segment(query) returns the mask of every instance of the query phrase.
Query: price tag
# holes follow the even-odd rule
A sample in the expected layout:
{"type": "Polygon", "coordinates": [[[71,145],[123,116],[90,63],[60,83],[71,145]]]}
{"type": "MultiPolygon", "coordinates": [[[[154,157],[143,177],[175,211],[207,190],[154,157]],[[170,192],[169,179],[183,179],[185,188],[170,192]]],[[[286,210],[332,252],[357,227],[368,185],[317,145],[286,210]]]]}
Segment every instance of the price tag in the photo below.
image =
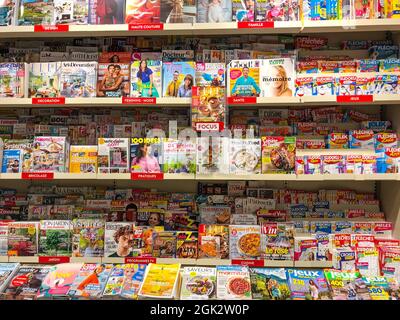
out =
{"type": "Polygon", "coordinates": [[[234,259],[231,261],[232,265],[250,266],[253,267],[264,267],[264,260],[246,260],[234,259]]]}
{"type": "Polygon", "coordinates": [[[61,104],[65,104],[65,97],[58,97],[54,98],[32,98],[32,104],[61,104]]]}
{"type": "Polygon", "coordinates": [[[54,173],[52,172],[46,172],[42,173],[22,173],[22,179],[35,180],[50,180],[54,179],[54,173]]]}
{"type": "Polygon", "coordinates": [[[39,263],[48,264],[66,263],[69,263],[70,261],[70,257],[64,256],[39,256],[39,263]]]}
{"type": "Polygon", "coordinates": [[[129,31],[142,30],[163,30],[163,23],[151,23],[147,24],[130,24],[128,25],[128,29],[129,31]]]}
{"type": "Polygon", "coordinates": [[[123,97],[122,100],[122,104],[156,104],[156,98],[154,97],[123,97]]]}
{"type": "Polygon", "coordinates": [[[257,102],[257,98],[255,97],[229,97],[227,98],[227,102],[229,105],[246,104],[256,104],[257,102]]]}
{"type": "Polygon", "coordinates": [[[164,178],[164,173],[131,173],[131,180],[163,180],[164,178]]]}
{"type": "Polygon", "coordinates": [[[196,126],[196,131],[223,131],[224,129],[224,123],[222,122],[209,122],[211,123],[205,122],[197,122],[195,128],[196,126]]]}
{"type": "Polygon", "coordinates": [[[69,25],[35,25],[34,28],[34,32],[68,32],[69,30],[69,25]]]}
{"type": "Polygon", "coordinates": [[[269,28],[274,28],[274,21],[266,21],[252,22],[248,22],[244,21],[242,22],[238,22],[238,28],[241,29],[249,29],[249,28],[253,29],[257,29],[262,28],[260,29],[269,28]]]}
{"type": "Polygon", "coordinates": [[[125,263],[139,264],[143,264],[156,263],[156,258],[152,257],[126,257],[125,259],[125,263]]]}
{"type": "Polygon", "coordinates": [[[339,103],[366,103],[373,102],[373,95],[351,95],[347,96],[337,96],[337,97],[336,101],[339,103]]]}

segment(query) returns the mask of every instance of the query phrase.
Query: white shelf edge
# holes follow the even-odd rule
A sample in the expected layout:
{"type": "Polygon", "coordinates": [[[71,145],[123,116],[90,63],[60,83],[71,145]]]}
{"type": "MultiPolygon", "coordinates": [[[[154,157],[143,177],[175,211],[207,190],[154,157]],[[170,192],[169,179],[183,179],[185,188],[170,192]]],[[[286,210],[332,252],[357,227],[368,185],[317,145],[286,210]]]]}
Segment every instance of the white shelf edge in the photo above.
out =
{"type": "Polygon", "coordinates": [[[10,256],[8,257],[9,262],[30,263],[39,263],[39,257],[37,256],[10,256]]]}
{"type": "Polygon", "coordinates": [[[9,262],[9,257],[7,256],[0,256],[0,263],[5,263],[9,262]]]}
{"type": "Polygon", "coordinates": [[[332,261],[294,261],[294,267],[305,268],[332,268],[332,261]]]}
{"type": "Polygon", "coordinates": [[[77,262],[78,263],[101,263],[102,261],[102,257],[71,257],[70,260],[71,263],[77,262]]]}

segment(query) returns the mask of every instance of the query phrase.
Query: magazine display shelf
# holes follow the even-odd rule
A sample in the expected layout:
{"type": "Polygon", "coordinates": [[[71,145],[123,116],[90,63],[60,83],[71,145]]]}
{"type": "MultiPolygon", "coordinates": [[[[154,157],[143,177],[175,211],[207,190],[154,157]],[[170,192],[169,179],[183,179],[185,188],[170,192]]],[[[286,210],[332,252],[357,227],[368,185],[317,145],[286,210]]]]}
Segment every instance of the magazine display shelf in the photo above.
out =
{"type": "Polygon", "coordinates": [[[303,22],[303,27],[301,32],[306,33],[322,33],[327,32],[331,33],[354,32],[387,31],[400,31],[400,19],[356,19],[352,20],[346,20],[306,21],[303,22]]]}

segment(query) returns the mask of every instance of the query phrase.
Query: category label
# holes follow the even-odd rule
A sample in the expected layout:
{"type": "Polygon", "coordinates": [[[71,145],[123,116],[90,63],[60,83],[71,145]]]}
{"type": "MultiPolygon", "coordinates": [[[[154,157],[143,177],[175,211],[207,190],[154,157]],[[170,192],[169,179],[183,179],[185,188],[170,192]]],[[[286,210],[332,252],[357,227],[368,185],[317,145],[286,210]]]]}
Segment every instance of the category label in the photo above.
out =
{"type": "Polygon", "coordinates": [[[39,263],[48,264],[66,263],[69,263],[70,261],[70,257],[64,256],[39,256],[39,263]]]}
{"type": "Polygon", "coordinates": [[[238,29],[243,29],[254,28],[258,29],[259,28],[274,28],[274,21],[264,21],[256,22],[240,21],[242,22],[238,22],[238,29]]]}
{"type": "Polygon", "coordinates": [[[43,173],[22,173],[22,179],[37,180],[49,180],[54,179],[54,173],[52,172],[47,172],[43,173]]]}
{"type": "Polygon", "coordinates": [[[163,180],[164,178],[164,173],[131,173],[131,180],[163,180]]]}
{"type": "Polygon", "coordinates": [[[156,98],[154,97],[122,97],[122,104],[156,104],[156,98]]]}
{"type": "Polygon", "coordinates": [[[65,104],[65,97],[57,97],[55,98],[32,98],[32,104],[65,104]]]}
{"type": "Polygon", "coordinates": [[[234,259],[231,261],[232,265],[250,266],[255,267],[264,267],[264,260],[246,260],[234,259]]]}
{"type": "Polygon", "coordinates": [[[347,96],[337,96],[337,102],[340,103],[360,103],[373,102],[373,95],[360,95],[358,96],[354,95],[351,95],[347,96]]]}
{"type": "Polygon", "coordinates": [[[35,25],[34,28],[34,32],[68,32],[69,30],[69,25],[35,25]]]}
{"type": "Polygon", "coordinates": [[[227,98],[227,102],[229,105],[242,104],[256,104],[257,100],[257,98],[255,97],[229,97],[227,98]]]}
{"type": "Polygon", "coordinates": [[[151,23],[147,24],[130,24],[128,25],[128,29],[129,31],[142,30],[163,30],[163,23],[151,23]]]}
{"type": "Polygon", "coordinates": [[[196,131],[220,131],[224,130],[224,123],[222,122],[209,122],[211,123],[205,122],[200,122],[196,123],[196,131]]]}
{"type": "Polygon", "coordinates": [[[156,263],[156,258],[152,257],[126,257],[125,259],[125,263],[128,264],[128,263],[137,264],[143,264],[156,263]]]}

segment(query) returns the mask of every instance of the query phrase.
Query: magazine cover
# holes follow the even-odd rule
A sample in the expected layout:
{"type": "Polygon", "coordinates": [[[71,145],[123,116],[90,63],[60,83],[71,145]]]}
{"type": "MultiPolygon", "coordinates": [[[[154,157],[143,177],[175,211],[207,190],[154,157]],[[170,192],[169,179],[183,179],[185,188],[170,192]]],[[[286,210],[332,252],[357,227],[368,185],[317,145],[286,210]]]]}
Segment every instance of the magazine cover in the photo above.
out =
{"type": "Polygon", "coordinates": [[[312,270],[307,269],[303,270],[297,269],[286,269],[287,276],[292,299],[295,300],[330,300],[330,292],[329,287],[322,270],[312,270]]]}
{"type": "Polygon", "coordinates": [[[129,173],[129,138],[98,138],[98,155],[97,159],[98,173],[129,173]]]}
{"type": "Polygon", "coordinates": [[[152,253],[153,257],[164,258],[175,258],[176,250],[176,237],[175,232],[171,231],[162,231],[158,232],[154,232],[153,235],[153,248],[152,253]]]}
{"type": "Polygon", "coordinates": [[[19,263],[0,263],[0,292],[4,292],[3,291],[13,276],[17,271],[19,267],[19,263]]]}
{"type": "Polygon", "coordinates": [[[33,145],[31,172],[65,172],[68,167],[68,157],[69,145],[67,137],[45,136],[37,136],[34,138],[33,145]]]}
{"type": "Polygon", "coordinates": [[[63,263],[52,266],[49,272],[44,279],[39,290],[38,295],[38,299],[42,299],[60,297],[66,297],[69,290],[80,270],[83,265],[82,263],[63,263]]]}
{"type": "Polygon", "coordinates": [[[113,264],[106,264],[84,263],[69,290],[68,295],[75,298],[101,298],[106,284],[109,276],[113,268],[113,264]]]}
{"type": "Polygon", "coordinates": [[[197,161],[197,173],[200,174],[213,174],[211,173],[228,174],[229,172],[229,145],[230,139],[226,137],[197,137],[197,153],[196,157],[197,161]]]}
{"type": "Polygon", "coordinates": [[[195,58],[194,50],[186,49],[188,50],[182,49],[177,49],[179,50],[171,49],[163,49],[161,55],[162,53],[162,62],[192,62],[196,59],[195,58]]]}
{"type": "Polygon", "coordinates": [[[225,63],[196,63],[195,78],[196,86],[201,87],[213,86],[214,87],[225,87],[225,73],[226,67],[225,63]]]}
{"type": "Polygon", "coordinates": [[[189,231],[179,231],[177,232],[176,233],[176,257],[180,259],[197,259],[198,255],[198,234],[197,232],[189,231]]]}
{"type": "Polygon", "coordinates": [[[371,298],[367,285],[362,278],[360,273],[358,271],[352,272],[344,272],[337,270],[331,269],[323,271],[327,280],[332,291],[332,300],[371,300],[371,298]]]}
{"type": "Polygon", "coordinates": [[[54,0],[54,24],[88,24],[89,0],[54,0]]]}
{"type": "Polygon", "coordinates": [[[162,142],[161,138],[156,137],[154,138],[131,138],[130,154],[131,172],[149,173],[162,172],[163,165],[162,142]]]}
{"type": "Polygon", "coordinates": [[[20,265],[18,270],[11,279],[5,289],[3,293],[6,300],[35,300],[41,286],[42,282],[51,269],[51,266],[29,265],[20,265]]]}
{"type": "Polygon", "coordinates": [[[196,173],[196,155],[197,147],[196,142],[189,139],[185,140],[179,140],[165,139],[163,143],[163,169],[165,173],[196,173]]]}
{"type": "Polygon", "coordinates": [[[159,60],[140,60],[132,62],[130,69],[130,97],[154,97],[156,98],[161,97],[162,90],[161,82],[161,78],[162,62],[159,60]]]}
{"type": "Polygon", "coordinates": [[[13,221],[11,220],[0,220],[0,256],[7,256],[8,252],[8,224],[13,221]]]}
{"type": "Polygon", "coordinates": [[[295,74],[294,63],[292,58],[282,58],[280,59],[266,59],[261,61],[260,72],[260,78],[261,96],[266,97],[294,96],[294,88],[295,74]]]}
{"type": "Polygon", "coordinates": [[[50,25],[54,23],[54,0],[19,0],[18,21],[18,25],[50,25]]]}
{"type": "Polygon", "coordinates": [[[261,170],[263,174],[278,173],[290,173],[294,171],[295,166],[296,138],[294,137],[272,136],[266,137],[261,137],[262,156],[262,170],[261,170]]]}
{"type": "Polygon", "coordinates": [[[96,97],[96,90],[97,68],[97,62],[74,62],[61,62],[60,75],[60,95],[67,98],[90,97],[96,97]]]}
{"type": "Polygon", "coordinates": [[[10,222],[8,225],[8,256],[35,256],[38,251],[38,234],[39,222],[10,222]]]}
{"type": "Polygon", "coordinates": [[[163,227],[164,225],[164,219],[165,211],[164,209],[156,208],[140,208],[138,211],[137,216],[136,223],[138,226],[153,227],[163,227]]]}
{"type": "Polygon", "coordinates": [[[98,67],[97,82],[97,97],[124,97],[129,96],[130,86],[130,63],[123,63],[117,62],[115,63],[99,63],[98,67]]]}
{"type": "Polygon", "coordinates": [[[89,0],[89,24],[123,24],[125,21],[125,0],[107,0],[103,1],[99,0],[89,0]]]}
{"type": "Polygon", "coordinates": [[[228,96],[233,96],[242,97],[251,96],[256,97],[260,96],[261,92],[260,85],[260,72],[261,60],[233,60],[228,64],[227,75],[227,80],[228,96]]]}
{"type": "Polygon", "coordinates": [[[0,63],[0,97],[10,98],[11,97],[20,98],[25,97],[25,86],[26,86],[25,82],[27,76],[26,71],[27,65],[24,63],[0,63]]]}
{"type": "Polygon", "coordinates": [[[69,173],[97,173],[97,145],[92,146],[74,145],[70,145],[70,152],[69,173]]]}
{"type": "Polygon", "coordinates": [[[129,24],[134,23],[146,24],[149,23],[160,23],[160,2],[163,0],[147,0],[143,1],[135,0],[125,0],[125,23],[129,24]]]}
{"type": "Polygon", "coordinates": [[[180,298],[182,300],[201,300],[214,299],[216,296],[216,267],[184,267],[182,273],[182,280],[180,298]]]}
{"type": "Polygon", "coordinates": [[[213,206],[201,205],[198,209],[200,217],[200,222],[203,224],[209,225],[216,224],[229,224],[229,223],[231,219],[231,207],[227,206],[213,206]]]}
{"type": "Polygon", "coordinates": [[[232,21],[232,0],[198,0],[197,2],[196,23],[209,23],[228,22],[232,21]]]}
{"type": "Polygon", "coordinates": [[[104,257],[125,257],[133,255],[133,249],[134,223],[128,222],[106,222],[105,229],[105,240],[104,257]]]}
{"type": "Polygon", "coordinates": [[[229,228],[230,259],[258,259],[260,256],[260,226],[250,225],[230,225],[229,228]]]}
{"type": "Polygon", "coordinates": [[[252,0],[232,0],[232,20],[235,21],[250,21],[250,22],[255,20],[255,5],[256,1],[252,0]]]}
{"type": "Polygon", "coordinates": [[[163,97],[192,97],[192,87],[196,84],[194,83],[195,71],[195,62],[191,61],[176,61],[174,62],[163,62],[162,67],[162,85],[163,97]]]}
{"type": "Polygon", "coordinates": [[[94,219],[74,219],[73,222],[72,249],[72,257],[100,257],[104,256],[104,234],[105,224],[104,220],[94,219]]]}
{"type": "Polygon", "coordinates": [[[17,1],[13,0],[1,0],[0,3],[0,26],[7,26],[14,25],[15,21],[16,13],[18,9],[17,1]]]}
{"type": "Polygon", "coordinates": [[[261,174],[261,143],[260,139],[237,139],[233,138],[235,139],[230,139],[230,174],[261,174]]]}
{"type": "Polygon", "coordinates": [[[122,264],[116,264],[112,269],[104,289],[103,296],[104,299],[110,299],[118,297],[121,293],[124,279],[124,265],[122,264]]]}
{"type": "Polygon", "coordinates": [[[369,293],[371,297],[371,300],[391,300],[389,299],[393,297],[388,296],[391,292],[390,283],[386,277],[380,276],[374,276],[372,277],[364,277],[362,278],[366,285],[367,285],[369,293]]]}
{"type": "Polygon", "coordinates": [[[137,299],[138,292],[141,284],[143,280],[146,268],[147,265],[141,264],[123,264],[124,274],[122,288],[120,294],[121,297],[127,299],[137,299]]]}
{"type": "Polygon", "coordinates": [[[229,256],[229,226],[225,225],[211,225],[199,224],[198,242],[199,258],[208,258],[227,259],[229,256]]]}
{"type": "Polygon", "coordinates": [[[19,149],[11,149],[7,150],[3,150],[2,168],[2,173],[17,173],[22,172],[22,153],[23,151],[19,149]]]}
{"type": "Polygon", "coordinates": [[[234,266],[217,266],[217,298],[223,300],[252,300],[250,277],[249,270],[247,266],[234,266]]]}
{"type": "Polygon", "coordinates": [[[283,268],[249,268],[250,274],[252,297],[253,299],[264,300],[289,300],[291,296],[285,269],[283,268]]]}
{"type": "Polygon", "coordinates": [[[191,0],[180,0],[176,1],[170,0],[161,0],[161,16],[160,20],[164,23],[196,23],[196,2],[191,0]]]}
{"type": "Polygon", "coordinates": [[[289,223],[267,222],[269,223],[261,223],[261,254],[262,258],[269,260],[293,260],[294,256],[294,225],[289,223]]]}
{"type": "Polygon", "coordinates": [[[32,149],[33,145],[32,140],[26,139],[3,139],[3,152],[2,173],[12,173],[27,172],[31,169],[32,161],[32,149]]]}
{"type": "Polygon", "coordinates": [[[70,256],[71,254],[72,225],[72,222],[69,220],[40,220],[39,239],[39,255],[48,256],[70,256]]]}
{"type": "Polygon", "coordinates": [[[28,97],[43,98],[51,97],[51,98],[60,96],[60,90],[59,75],[61,63],[57,62],[50,62],[46,63],[42,62],[43,63],[31,63],[28,65],[29,75],[28,93],[28,97]]]}
{"type": "Polygon", "coordinates": [[[177,296],[179,277],[180,264],[158,264],[150,263],[146,269],[145,275],[138,294],[139,298],[171,299],[177,296]]]}

